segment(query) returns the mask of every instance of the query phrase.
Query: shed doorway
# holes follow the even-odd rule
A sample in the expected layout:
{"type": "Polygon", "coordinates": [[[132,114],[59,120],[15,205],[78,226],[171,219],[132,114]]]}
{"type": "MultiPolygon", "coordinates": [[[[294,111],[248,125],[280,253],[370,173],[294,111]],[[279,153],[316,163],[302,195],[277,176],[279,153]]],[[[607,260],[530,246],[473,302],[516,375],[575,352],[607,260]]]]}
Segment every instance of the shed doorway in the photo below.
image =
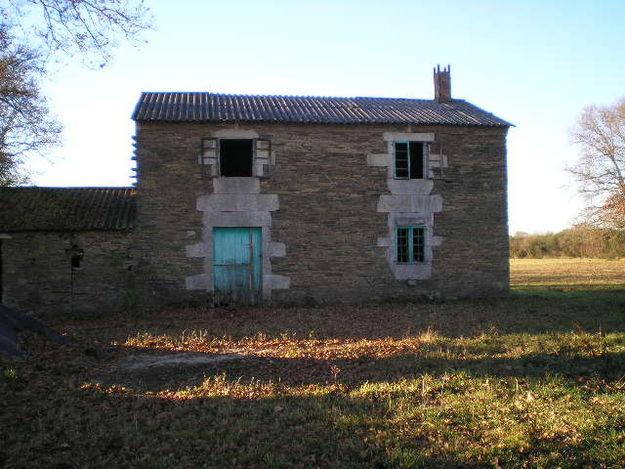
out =
{"type": "Polygon", "coordinates": [[[229,304],[233,303],[246,304],[259,304],[262,297],[262,232],[260,227],[214,227],[213,232],[213,266],[214,300],[215,304],[229,304]]]}

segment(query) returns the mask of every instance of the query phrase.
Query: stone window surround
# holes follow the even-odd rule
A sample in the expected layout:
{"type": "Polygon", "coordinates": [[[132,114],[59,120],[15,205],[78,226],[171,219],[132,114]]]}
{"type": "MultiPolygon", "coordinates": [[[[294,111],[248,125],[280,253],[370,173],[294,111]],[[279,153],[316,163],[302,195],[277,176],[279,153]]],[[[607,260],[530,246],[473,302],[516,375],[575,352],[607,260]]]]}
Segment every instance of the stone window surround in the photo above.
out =
{"type": "Polygon", "coordinates": [[[204,149],[198,156],[198,164],[209,166],[210,170],[209,175],[214,178],[220,177],[219,162],[219,141],[229,139],[241,139],[253,141],[253,158],[252,177],[267,177],[267,166],[275,165],[275,155],[271,147],[270,138],[253,130],[249,130],[235,128],[231,129],[222,129],[212,132],[210,139],[214,139],[216,143],[214,147],[204,149]],[[259,143],[265,141],[269,141],[268,148],[260,148],[259,143]]]}
{"type": "Polygon", "coordinates": [[[435,141],[435,133],[403,132],[384,132],[383,139],[387,145],[387,154],[367,154],[367,165],[387,168],[387,184],[390,194],[381,194],[379,199],[377,212],[387,213],[387,236],[378,238],[377,246],[385,248],[387,261],[396,279],[410,281],[430,278],[432,273],[433,248],[441,244],[442,238],[434,235],[434,213],[442,211],[442,197],[438,195],[431,195],[434,183],[431,177],[431,169],[432,163],[429,158],[425,160],[425,170],[428,177],[423,179],[396,179],[395,173],[394,142],[399,141],[416,141],[424,143],[424,152],[427,152],[427,144],[435,141]],[[396,229],[400,226],[413,226],[420,225],[425,226],[424,253],[424,261],[419,263],[396,263],[397,242],[396,237],[396,229]]]}
{"type": "MultiPolygon", "coordinates": [[[[270,300],[272,289],[288,289],[290,285],[290,278],[272,273],[271,259],[286,256],[286,244],[271,240],[272,212],[279,210],[278,194],[260,194],[260,178],[265,175],[267,165],[275,164],[275,156],[273,151],[259,157],[255,143],[253,173],[253,177],[220,177],[218,169],[219,156],[217,151],[210,155],[199,155],[199,164],[211,165],[213,192],[200,195],[196,202],[196,209],[202,213],[202,241],[186,247],[186,255],[190,258],[204,258],[204,272],[186,278],[186,289],[191,290],[204,290],[211,293],[214,288],[212,271],[213,255],[213,227],[260,227],[262,234],[262,292],[263,300],[270,300]]],[[[256,130],[233,128],[217,130],[210,136],[218,141],[224,139],[251,139],[256,142],[261,138],[256,130]]]]}

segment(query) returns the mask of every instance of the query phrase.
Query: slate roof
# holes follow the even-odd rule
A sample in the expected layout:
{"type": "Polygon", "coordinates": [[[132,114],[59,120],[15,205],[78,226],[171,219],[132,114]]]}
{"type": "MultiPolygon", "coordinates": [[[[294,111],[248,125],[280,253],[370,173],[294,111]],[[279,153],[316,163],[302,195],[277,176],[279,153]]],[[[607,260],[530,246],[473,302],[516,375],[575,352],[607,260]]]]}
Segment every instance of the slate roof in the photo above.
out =
{"type": "Polygon", "coordinates": [[[70,188],[35,187],[12,187],[10,188],[0,188],[0,232],[49,231],[103,231],[126,230],[132,228],[135,215],[135,189],[127,187],[92,187],[70,188]]]}
{"type": "Polygon", "coordinates": [[[143,92],[131,118],[136,121],[158,121],[179,122],[208,121],[219,122],[242,121],[329,124],[410,124],[468,126],[509,127],[511,124],[466,101],[455,99],[450,102],[440,103],[434,100],[390,98],[356,97],[327,97],[240,95],[217,94],[205,92],[143,92]]]}

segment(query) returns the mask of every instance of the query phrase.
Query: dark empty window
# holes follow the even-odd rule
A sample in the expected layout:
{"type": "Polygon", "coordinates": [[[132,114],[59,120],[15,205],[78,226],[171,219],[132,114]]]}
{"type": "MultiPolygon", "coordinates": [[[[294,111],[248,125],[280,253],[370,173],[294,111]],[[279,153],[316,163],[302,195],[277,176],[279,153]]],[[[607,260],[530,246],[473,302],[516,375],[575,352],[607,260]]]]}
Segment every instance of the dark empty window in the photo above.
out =
{"type": "Polygon", "coordinates": [[[398,227],[396,230],[396,239],[397,251],[396,262],[401,263],[413,263],[424,262],[425,258],[425,226],[412,226],[410,227],[398,227]]]}
{"type": "Polygon", "coordinates": [[[399,179],[424,179],[424,168],[423,143],[421,142],[411,141],[409,142],[395,142],[395,177],[399,179]]]}
{"type": "Polygon", "coordinates": [[[220,140],[220,144],[219,148],[220,152],[220,174],[224,177],[253,177],[253,140],[249,139],[226,139],[220,140]]]}
{"type": "Polygon", "coordinates": [[[72,270],[79,269],[81,268],[81,264],[84,256],[84,252],[83,249],[79,249],[75,244],[72,248],[66,251],[70,257],[70,265],[72,270]]]}

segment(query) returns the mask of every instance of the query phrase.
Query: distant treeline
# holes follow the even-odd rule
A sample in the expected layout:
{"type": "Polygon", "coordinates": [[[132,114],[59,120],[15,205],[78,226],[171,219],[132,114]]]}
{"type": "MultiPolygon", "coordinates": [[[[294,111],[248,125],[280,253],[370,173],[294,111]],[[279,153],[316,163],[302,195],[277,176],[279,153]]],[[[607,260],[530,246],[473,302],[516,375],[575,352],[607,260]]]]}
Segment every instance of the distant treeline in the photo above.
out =
{"type": "Polygon", "coordinates": [[[510,255],[514,258],[572,257],[603,258],[620,258],[625,257],[625,231],[613,229],[596,228],[585,225],[579,225],[557,233],[535,234],[518,233],[510,237],[510,255]]]}

